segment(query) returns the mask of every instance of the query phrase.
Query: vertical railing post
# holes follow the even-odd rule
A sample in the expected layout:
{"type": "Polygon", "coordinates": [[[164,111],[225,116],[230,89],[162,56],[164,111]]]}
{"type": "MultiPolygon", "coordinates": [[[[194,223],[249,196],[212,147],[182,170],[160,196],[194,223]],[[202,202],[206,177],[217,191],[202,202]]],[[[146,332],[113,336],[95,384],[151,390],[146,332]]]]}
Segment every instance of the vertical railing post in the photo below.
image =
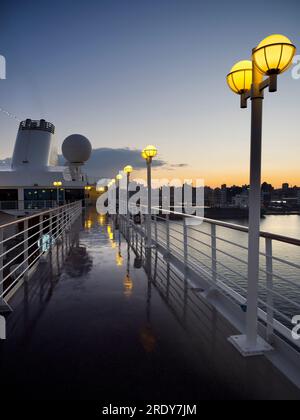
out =
{"type": "Polygon", "coordinates": [[[53,213],[51,213],[53,212],[49,213],[49,243],[50,241],[49,246],[49,250],[51,254],[52,252],[52,237],[53,231],[52,233],[53,227],[53,213]]]}
{"type": "Polygon", "coordinates": [[[157,245],[158,241],[158,229],[157,222],[158,224],[157,220],[157,216],[155,213],[154,217],[155,229],[155,242],[157,245]]]}
{"type": "Polygon", "coordinates": [[[41,243],[42,243],[43,235],[43,228],[44,222],[43,217],[41,214],[39,217],[39,238],[41,243]]]}
{"type": "Polygon", "coordinates": [[[64,261],[65,250],[64,241],[64,209],[61,209],[59,206],[59,217],[60,221],[59,223],[60,229],[61,249],[62,257],[62,261],[64,261]]]}
{"type": "Polygon", "coordinates": [[[185,271],[187,270],[188,262],[188,231],[187,226],[186,219],[184,216],[183,223],[183,227],[184,251],[184,263],[185,271]]]}
{"type": "Polygon", "coordinates": [[[3,280],[4,276],[3,269],[3,257],[4,247],[3,245],[4,233],[2,228],[0,228],[0,297],[0,310],[5,306],[4,304],[3,293],[4,289],[3,280]]]}
{"type": "Polygon", "coordinates": [[[212,223],[211,226],[211,241],[212,261],[212,278],[214,283],[217,283],[217,248],[216,229],[216,225],[212,223]]]}
{"type": "Polygon", "coordinates": [[[274,310],[273,287],[273,260],[272,239],[267,237],[265,241],[266,247],[266,269],[267,273],[266,277],[267,295],[267,341],[272,344],[274,329],[274,310]]]}
{"type": "Polygon", "coordinates": [[[166,214],[166,240],[167,252],[169,255],[170,251],[170,225],[169,214],[166,214]]]}
{"type": "Polygon", "coordinates": [[[24,241],[23,248],[24,268],[23,266],[24,274],[24,280],[26,281],[28,278],[29,257],[29,229],[28,231],[29,227],[28,219],[25,219],[24,224],[24,228],[23,226],[24,232],[24,241]]]}

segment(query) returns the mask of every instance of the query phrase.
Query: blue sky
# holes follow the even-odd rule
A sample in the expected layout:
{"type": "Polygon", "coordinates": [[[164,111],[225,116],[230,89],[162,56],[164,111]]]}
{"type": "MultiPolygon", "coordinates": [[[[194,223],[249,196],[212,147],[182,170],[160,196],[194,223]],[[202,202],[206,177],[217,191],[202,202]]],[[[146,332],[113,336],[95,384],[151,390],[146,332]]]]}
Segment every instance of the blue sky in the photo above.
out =
{"type": "MultiPolygon", "coordinates": [[[[68,135],[77,132],[87,136],[95,148],[125,148],[140,149],[150,142],[158,146],[161,160],[170,163],[165,167],[158,167],[156,175],[174,177],[174,169],[170,165],[187,164],[175,175],[204,178],[208,184],[247,182],[249,169],[249,141],[250,111],[239,110],[239,99],[230,92],[224,79],[234,62],[250,57],[251,51],[266,35],[282,32],[300,47],[300,6],[297,0],[244,2],[236,1],[164,0],[104,0],[92,1],[49,0],[9,1],[3,0],[1,4],[0,27],[0,53],[7,59],[7,80],[0,80],[0,106],[22,118],[45,118],[55,124],[58,144],[68,135]]],[[[300,152],[299,129],[299,104],[300,80],[293,80],[290,71],[279,78],[279,92],[274,95],[266,94],[264,116],[264,140],[263,171],[265,179],[278,184],[283,180],[300,184],[299,161],[300,152]]],[[[0,158],[11,156],[18,123],[0,112],[1,141],[0,158]]]]}

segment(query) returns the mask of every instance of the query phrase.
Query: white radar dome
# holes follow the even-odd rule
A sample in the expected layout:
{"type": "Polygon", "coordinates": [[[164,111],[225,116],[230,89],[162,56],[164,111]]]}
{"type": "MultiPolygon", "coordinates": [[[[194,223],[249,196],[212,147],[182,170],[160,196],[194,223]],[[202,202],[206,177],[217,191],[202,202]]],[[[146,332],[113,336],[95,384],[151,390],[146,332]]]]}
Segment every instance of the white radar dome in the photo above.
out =
{"type": "Polygon", "coordinates": [[[85,137],[78,134],[74,134],[67,137],[64,141],[62,147],[62,152],[64,157],[68,162],[73,163],[83,163],[88,161],[91,155],[92,151],[92,147],[90,141],[85,137]]]}

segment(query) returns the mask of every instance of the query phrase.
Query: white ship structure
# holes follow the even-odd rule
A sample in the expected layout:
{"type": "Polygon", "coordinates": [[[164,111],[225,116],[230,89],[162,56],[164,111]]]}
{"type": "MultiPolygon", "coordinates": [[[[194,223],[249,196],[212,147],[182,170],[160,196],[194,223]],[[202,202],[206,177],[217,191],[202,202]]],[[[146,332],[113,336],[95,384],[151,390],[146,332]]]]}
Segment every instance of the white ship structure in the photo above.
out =
{"type": "Polygon", "coordinates": [[[25,214],[36,209],[53,207],[54,204],[74,201],[85,198],[85,188],[87,184],[87,177],[82,170],[83,164],[90,159],[92,147],[88,139],[78,134],[71,135],[64,140],[62,150],[65,161],[65,166],[58,166],[58,153],[55,138],[55,126],[43,119],[39,120],[28,119],[21,122],[19,127],[10,168],[0,170],[0,211],[11,214],[25,214]],[[54,183],[59,183],[59,188],[54,187],[54,183]]]}

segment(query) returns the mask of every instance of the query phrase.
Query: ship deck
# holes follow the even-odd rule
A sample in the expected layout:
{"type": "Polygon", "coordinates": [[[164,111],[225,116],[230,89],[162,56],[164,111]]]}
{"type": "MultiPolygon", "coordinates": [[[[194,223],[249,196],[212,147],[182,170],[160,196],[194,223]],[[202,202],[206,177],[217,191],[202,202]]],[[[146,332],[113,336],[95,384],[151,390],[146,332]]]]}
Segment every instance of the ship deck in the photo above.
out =
{"type": "Polygon", "coordinates": [[[300,391],[295,387],[264,357],[243,358],[228,341],[228,337],[236,332],[215,310],[204,303],[195,290],[195,302],[202,316],[194,317],[181,313],[155,281],[149,280],[136,255],[118,231],[113,235],[105,219],[91,211],[85,217],[77,244],[64,261],[60,246],[53,250],[50,260],[41,264],[31,280],[20,288],[10,303],[14,310],[7,318],[8,340],[0,342],[1,399],[79,399],[105,401],[185,402],[211,399],[300,399],[300,391]]]}

